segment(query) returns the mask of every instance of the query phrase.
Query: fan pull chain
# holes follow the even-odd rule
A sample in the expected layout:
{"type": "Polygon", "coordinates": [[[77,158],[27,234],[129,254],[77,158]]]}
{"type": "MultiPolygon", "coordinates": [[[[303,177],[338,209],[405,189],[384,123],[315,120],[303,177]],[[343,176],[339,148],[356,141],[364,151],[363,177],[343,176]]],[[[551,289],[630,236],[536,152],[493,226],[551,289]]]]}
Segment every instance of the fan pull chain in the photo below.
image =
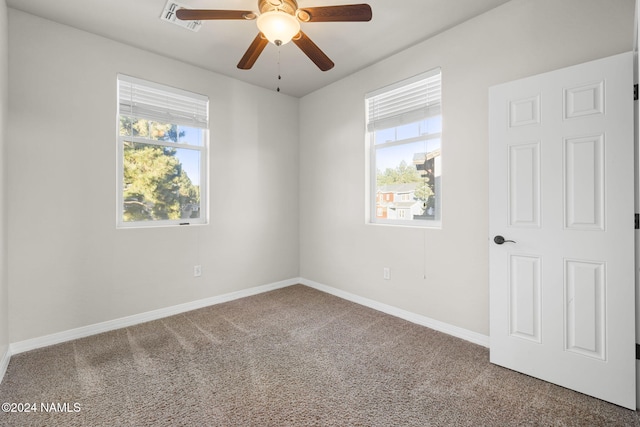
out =
{"type": "Polygon", "coordinates": [[[278,81],[277,92],[280,92],[280,85],[279,85],[281,78],[281,72],[280,53],[280,48],[281,44],[277,44],[278,48],[278,57],[277,61],[278,73],[278,81]]]}

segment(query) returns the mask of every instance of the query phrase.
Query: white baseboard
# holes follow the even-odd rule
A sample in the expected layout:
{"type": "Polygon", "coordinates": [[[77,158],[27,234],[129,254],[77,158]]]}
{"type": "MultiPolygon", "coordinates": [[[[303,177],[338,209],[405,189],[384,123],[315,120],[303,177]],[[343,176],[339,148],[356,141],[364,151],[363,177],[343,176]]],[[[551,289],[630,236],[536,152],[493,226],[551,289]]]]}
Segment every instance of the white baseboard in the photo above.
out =
{"type": "Polygon", "coordinates": [[[423,316],[385,304],[349,293],[314,281],[299,277],[243,290],[151,311],[56,333],[40,337],[12,343],[0,362],[0,382],[12,355],[89,336],[135,325],[201,308],[210,306],[282,288],[297,284],[301,284],[403,319],[489,348],[489,337],[484,335],[423,316]]]}
{"type": "Polygon", "coordinates": [[[163,318],[193,310],[234,300],[290,286],[299,283],[296,278],[255,287],[239,291],[194,301],[134,315],[69,330],[44,336],[13,343],[10,346],[9,354],[16,354],[85,337],[163,318]]]}
{"type": "Polygon", "coordinates": [[[298,283],[302,284],[356,303],[426,327],[489,348],[489,336],[478,333],[420,315],[356,295],[316,282],[302,278],[298,278],[298,283]]]}
{"type": "Polygon", "coordinates": [[[5,353],[1,355],[0,362],[0,383],[2,382],[11,358],[11,353],[9,345],[8,347],[7,345],[5,353]]]}

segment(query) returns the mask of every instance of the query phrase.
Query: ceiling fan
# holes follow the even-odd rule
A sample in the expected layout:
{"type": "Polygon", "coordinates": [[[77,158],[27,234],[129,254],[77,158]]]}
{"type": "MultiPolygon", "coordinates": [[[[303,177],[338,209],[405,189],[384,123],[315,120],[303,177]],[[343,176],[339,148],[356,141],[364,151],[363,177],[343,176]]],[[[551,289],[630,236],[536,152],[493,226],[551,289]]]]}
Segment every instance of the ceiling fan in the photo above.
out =
{"type": "Polygon", "coordinates": [[[269,41],[279,46],[292,41],[323,71],[330,70],[335,65],[328,57],[300,28],[300,22],[347,22],[370,21],[372,17],[371,7],[367,4],[358,4],[318,7],[312,7],[298,8],[297,0],[258,0],[259,15],[251,11],[235,10],[213,10],[179,9],[176,13],[177,18],[183,20],[256,20],[259,32],[240,61],[236,66],[240,69],[250,70],[269,41]]]}

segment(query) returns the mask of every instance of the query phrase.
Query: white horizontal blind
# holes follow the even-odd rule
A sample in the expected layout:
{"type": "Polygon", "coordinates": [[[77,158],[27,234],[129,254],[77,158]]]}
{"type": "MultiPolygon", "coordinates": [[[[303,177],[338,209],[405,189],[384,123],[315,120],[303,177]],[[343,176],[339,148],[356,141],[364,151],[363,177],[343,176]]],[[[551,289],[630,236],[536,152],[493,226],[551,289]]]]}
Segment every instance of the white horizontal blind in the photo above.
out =
{"type": "Polygon", "coordinates": [[[146,119],[163,123],[169,123],[198,128],[208,128],[208,97],[179,89],[142,80],[120,74],[118,74],[118,83],[119,114],[137,118],[146,119]]]}
{"type": "Polygon", "coordinates": [[[438,68],[376,91],[366,95],[367,111],[367,128],[369,132],[395,127],[421,120],[425,118],[441,114],[441,72],[438,68]]]}

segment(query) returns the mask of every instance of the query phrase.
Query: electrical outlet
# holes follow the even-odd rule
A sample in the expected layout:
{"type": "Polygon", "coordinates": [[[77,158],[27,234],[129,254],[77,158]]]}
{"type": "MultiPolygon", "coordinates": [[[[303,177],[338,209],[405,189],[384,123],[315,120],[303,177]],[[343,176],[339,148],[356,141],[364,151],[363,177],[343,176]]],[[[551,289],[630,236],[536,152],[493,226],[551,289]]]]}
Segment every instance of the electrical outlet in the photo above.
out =
{"type": "Polygon", "coordinates": [[[194,277],[200,277],[202,273],[201,266],[202,265],[195,265],[193,268],[193,273],[194,277]]]}
{"type": "Polygon", "coordinates": [[[383,276],[384,280],[390,280],[390,268],[386,267],[384,268],[383,269],[383,276]]]}

